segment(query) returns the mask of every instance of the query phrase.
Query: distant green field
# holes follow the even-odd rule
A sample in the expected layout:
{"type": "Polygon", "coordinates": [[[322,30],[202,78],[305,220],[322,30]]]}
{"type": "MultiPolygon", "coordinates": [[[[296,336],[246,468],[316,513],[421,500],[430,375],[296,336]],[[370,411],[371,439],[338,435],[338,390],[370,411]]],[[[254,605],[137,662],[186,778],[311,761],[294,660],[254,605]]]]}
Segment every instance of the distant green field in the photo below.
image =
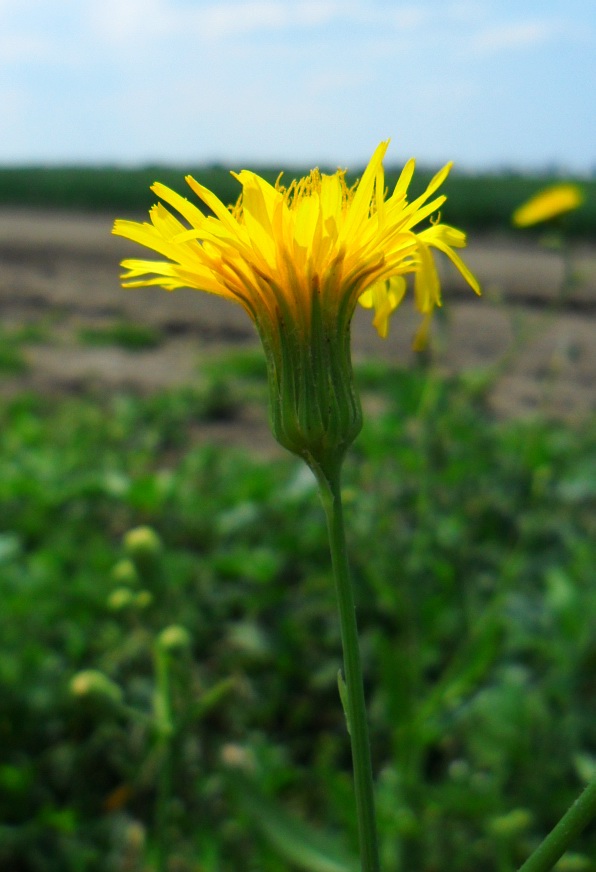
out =
{"type": "MultiPolygon", "coordinates": [[[[156,199],[148,188],[157,179],[181,192],[185,189],[184,176],[189,172],[212,190],[226,203],[235,202],[240,187],[227,168],[220,166],[200,166],[181,168],[158,166],[148,166],[139,168],[99,167],[32,167],[0,168],[0,206],[22,206],[116,212],[145,212],[156,199]]],[[[501,173],[466,175],[454,172],[443,187],[449,198],[444,217],[451,223],[475,230],[508,230],[512,211],[528,197],[542,188],[561,179],[545,175],[531,176],[501,173]]],[[[565,220],[571,234],[578,237],[596,237],[596,179],[581,181],[587,200],[578,211],[565,220]]],[[[411,191],[414,196],[428,182],[433,172],[422,168],[413,181],[411,191]]],[[[273,182],[279,173],[279,169],[257,168],[262,175],[273,182]]],[[[388,168],[387,183],[390,189],[395,183],[399,170],[388,168]]],[[[287,168],[288,179],[305,174],[304,168],[287,168]]]]}

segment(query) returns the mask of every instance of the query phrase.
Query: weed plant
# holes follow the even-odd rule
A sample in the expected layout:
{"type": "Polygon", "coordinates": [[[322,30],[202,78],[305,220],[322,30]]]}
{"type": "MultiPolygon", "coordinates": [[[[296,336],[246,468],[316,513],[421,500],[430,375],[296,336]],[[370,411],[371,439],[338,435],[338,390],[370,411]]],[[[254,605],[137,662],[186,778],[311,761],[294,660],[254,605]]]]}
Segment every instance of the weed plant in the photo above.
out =
{"type": "MultiPolygon", "coordinates": [[[[157,688],[153,655],[157,636],[172,623],[187,632],[191,647],[171,656],[171,705],[176,728],[171,749],[172,794],[167,798],[165,826],[172,870],[280,872],[297,868],[271,845],[288,824],[284,814],[351,834],[344,851],[355,853],[349,750],[336,697],[340,647],[322,511],[310,473],[268,444],[265,457],[205,442],[200,426],[214,414],[214,388],[228,368],[236,374],[225,403],[231,419],[246,395],[266,397],[264,365],[250,357],[218,362],[200,390],[174,391],[143,399],[130,394],[53,399],[29,394],[2,401],[0,576],[0,868],[16,872],[119,872],[156,869],[160,850],[154,816],[161,763],[150,718],[157,688]],[[137,525],[151,525],[163,542],[158,572],[131,571],[122,538],[137,525]],[[70,689],[80,670],[97,670],[121,691],[80,700],[70,689]]],[[[345,468],[346,511],[370,711],[383,868],[387,872],[510,872],[548,831],[596,768],[595,634],[596,420],[575,428],[540,420],[495,422],[485,407],[486,378],[443,379],[427,370],[401,371],[374,364],[359,368],[359,385],[382,411],[368,418],[345,468]]],[[[594,870],[596,831],[587,831],[559,869],[594,870]]],[[[315,858],[307,869],[330,869],[315,858]]]]}

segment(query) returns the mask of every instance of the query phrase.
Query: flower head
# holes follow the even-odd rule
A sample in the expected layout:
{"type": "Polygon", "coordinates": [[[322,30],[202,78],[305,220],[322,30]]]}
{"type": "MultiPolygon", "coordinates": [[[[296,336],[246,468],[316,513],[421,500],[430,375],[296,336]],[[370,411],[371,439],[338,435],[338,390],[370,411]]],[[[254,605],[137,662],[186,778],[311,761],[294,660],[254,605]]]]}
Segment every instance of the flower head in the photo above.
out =
{"type": "Polygon", "coordinates": [[[322,306],[352,314],[357,300],[375,309],[375,324],[381,336],[387,335],[388,319],[405,294],[404,274],[414,273],[416,303],[424,315],[440,304],[440,286],[430,251],[434,247],[447,255],[478,294],[478,283],[453,250],[466,246],[465,234],[439,222],[419,232],[413,229],[440,208],[447,198],[443,195],[430,199],[447,177],[451,163],[436,174],[422,195],[409,204],[406,193],[414,171],[414,160],[407,162],[391,195],[387,199],[382,162],[388,143],[380,143],[359,182],[349,189],[342,169],[329,176],[314,170],[308,176],[285,187],[280,180],[273,186],[247,169],[235,175],[243,189],[236,206],[228,208],[211,192],[188,175],[185,181],[213,214],[207,216],[196,206],[159,182],[151,189],[186,221],[186,226],[160,203],[150,209],[151,224],[117,220],[112,231],[165,255],[166,261],[126,260],[121,264],[128,271],[123,277],[124,287],[158,285],[168,290],[187,287],[214,293],[240,303],[257,324],[287,316],[295,328],[308,331],[313,294],[319,294],[322,306]]]}
{"type": "Polygon", "coordinates": [[[197,206],[158,182],[151,189],[186,222],[182,223],[161,202],[150,209],[151,224],[117,220],[112,231],[158,252],[165,260],[124,260],[124,287],[156,285],[169,290],[185,287],[211,292],[241,304],[254,321],[264,346],[269,368],[274,432],[281,443],[302,456],[324,453],[333,442],[348,446],[360,428],[359,404],[352,384],[349,342],[351,321],[357,302],[375,311],[373,323],[381,336],[387,336],[389,318],[406,293],[405,275],[413,274],[416,305],[427,321],[435,307],[441,303],[439,280],[431,252],[433,248],[447,255],[478,294],[478,283],[453,249],[465,247],[465,234],[438,221],[422,230],[416,229],[445,203],[445,195],[434,196],[450,170],[450,163],[437,173],[421,196],[408,203],[407,193],[414,169],[414,160],[407,162],[390,197],[386,193],[383,162],[388,142],[379,144],[359,182],[349,187],[343,169],[329,175],[314,170],[307,176],[286,186],[279,179],[274,186],[247,169],[235,175],[243,189],[235,207],[228,208],[211,192],[188,175],[186,182],[212,214],[206,215],[197,206]]]}
{"type": "Polygon", "coordinates": [[[583,193],[579,186],[572,184],[558,184],[544,189],[520,206],[514,213],[512,219],[514,226],[523,227],[550,220],[575,209],[581,205],[584,199],[583,193]]]}

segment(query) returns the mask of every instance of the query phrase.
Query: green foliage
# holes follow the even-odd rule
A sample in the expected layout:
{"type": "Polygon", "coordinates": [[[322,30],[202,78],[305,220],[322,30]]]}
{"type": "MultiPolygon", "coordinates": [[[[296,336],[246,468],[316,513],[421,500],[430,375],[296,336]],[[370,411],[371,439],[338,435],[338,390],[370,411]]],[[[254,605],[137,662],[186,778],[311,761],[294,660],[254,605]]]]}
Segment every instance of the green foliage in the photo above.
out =
{"type": "MultiPolygon", "coordinates": [[[[0,663],[0,867],[21,872],[117,872],[160,869],[162,844],[170,845],[170,869],[218,872],[240,869],[274,872],[297,868],[278,856],[274,843],[308,824],[347,836],[337,855],[354,855],[356,834],[351,791],[349,749],[337,686],[340,644],[323,517],[311,474],[295,460],[275,453],[267,460],[205,442],[200,425],[215,413],[210,396],[232,368],[224,361],[214,366],[202,391],[176,391],[145,399],[123,394],[107,398],[20,396],[0,403],[0,473],[0,631],[3,653],[0,663]],[[167,651],[169,708],[165,715],[155,701],[164,674],[156,671],[156,651],[167,651]],[[230,765],[241,766],[254,785],[240,799],[230,785],[230,765]],[[157,530],[159,547],[140,552],[138,527],[157,530]],[[93,681],[111,693],[72,694],[93,681]],[[163,788],[166,762],[172,790],[163,788]]],[[[486,412],[478,382],[368,366],[358,380],[384,412],[368,420],[345,465],[346,520],[362,636],[384,872],[508,872],[524,859],[596,771],[595,586],[596,420],[575,429],[538,420],[496,424],[486,412]]],[[[251,357],[239,359],[224,406],[232,419],[238,397],[265,395],[264,372],[251,357]]],[[[595,869],[596,837],[593,830],[577,842],[565,868],[595,869]]],[[[325,851],[309,855],[325,869],[325,851]]]]}
{"type": "Polygon", "coordinates": [[[131,351],[138,351],[157,347],[161,342],[162,338],[158,330],[150,326],[131,322],[120,321],[102,328],[96,327],[89,327],[79,330],[79,340],[85,344],[97,346],[117,345],[131,351]]]}
{"type": "Polygon", "coordinates": [[[27,363],[20,346],[20,336],[14,331],[8,331],[0,327],[0,374],[17,374],[27,371],[27,363]]]}
{"type": "MultiPolygon", "coordinates": [[[[160,181],[180,193],[192,195],[183,178],[189,173],[217,194],[225,204],[236,202],[241,187],[225,167],[215,165],[183,168],[156,166],[136,168],[112,167],[0,167],[0,204],[7,206],[26,206],[97,211],[146,213],[156,199],[149,187],[156,181],[160,181]]],[[[473,227],[477,230],[511,230],[511,215],[520,204],[547,185],[562,181],[560,177],[547,174],[524,175],[508,171],[472,174],[457,173],[457,167],[450,175],[443,188],[449,199],[445,211],[446,220],[457,227],[473,227]]],[[[578,182],[586,193],[586,201],[578,210],[566,217],[565,222],[571,235],[593,238],[596,233],[596,181],[592,179],[569,180],[578,182]]],[[[416,172],[410,191],[415,197],[431,179],[433,172],[421,167],[416,172]]],[[[280,173],[278,169],[252,167],[272,184],[280,173]]],[[[389,190],[396,184],[400,169],[389,166],[386,175],[389,190]]],[[[283,175],[289,179],[305,175],[309,168],[288,167],[283,175]]],[[[351,174],[350,179],[355,180],[358,174],[351,174]]],[[[336,167],[326,169],[333,172],[336,167]]]]}

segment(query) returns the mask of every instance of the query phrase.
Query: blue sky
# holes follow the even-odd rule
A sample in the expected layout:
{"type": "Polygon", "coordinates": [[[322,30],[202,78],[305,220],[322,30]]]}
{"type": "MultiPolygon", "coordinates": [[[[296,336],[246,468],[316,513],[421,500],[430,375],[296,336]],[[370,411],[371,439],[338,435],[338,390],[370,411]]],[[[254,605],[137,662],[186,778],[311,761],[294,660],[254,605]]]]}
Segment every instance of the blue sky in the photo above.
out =
{"type": "Polygon", "coordinates": [[[355,166],[365,162],[380,139],[393,139],[387,163],[414,156],[427,165],[454,159],[462,169],[500,168],[541,169],[552,164],[579,173],[596,170],[596,4],[595,0],[529,1],[499,0],[245,0],[0,0],[0,164],[39,163],[190,163],[219,162],[239,167],[263,164],[355,166]]]}

